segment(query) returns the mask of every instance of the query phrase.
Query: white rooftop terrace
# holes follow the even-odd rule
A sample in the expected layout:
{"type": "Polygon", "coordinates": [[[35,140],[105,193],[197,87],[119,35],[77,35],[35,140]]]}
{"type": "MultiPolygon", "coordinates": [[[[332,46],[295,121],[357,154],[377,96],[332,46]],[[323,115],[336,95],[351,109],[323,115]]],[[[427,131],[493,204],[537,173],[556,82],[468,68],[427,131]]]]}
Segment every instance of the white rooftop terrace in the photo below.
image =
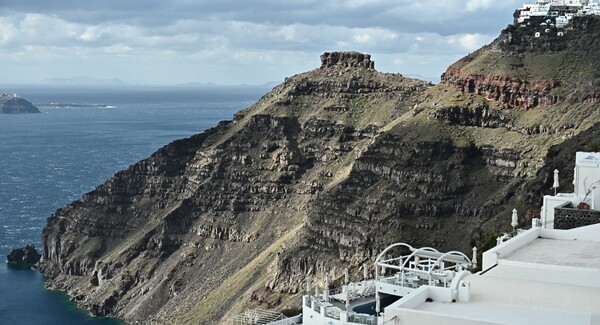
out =
{"type": "Polygon", "coordinates": [[[454,302],[445,299],[430,287],[422,287],[385,309],[385,320],[392,324],[510,324],[587,324],[600,325],[600,224],[569,230],[557,230],[534,228],[484,253],[484,273],[467,275],[462,278],[461,287],[468,290],[459,291],[454,302]]]}

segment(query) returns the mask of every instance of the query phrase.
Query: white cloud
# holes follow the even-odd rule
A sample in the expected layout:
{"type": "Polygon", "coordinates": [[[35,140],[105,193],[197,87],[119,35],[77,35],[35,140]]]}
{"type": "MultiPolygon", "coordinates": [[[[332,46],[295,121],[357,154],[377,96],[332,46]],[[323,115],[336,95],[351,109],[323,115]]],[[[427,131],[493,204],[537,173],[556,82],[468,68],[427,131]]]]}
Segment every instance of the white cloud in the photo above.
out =
{"type": "Polygon", "coordinates": [[[81,26],[77,24],[68,22],[56,17],[50,15],[34,14],[26,14],[17,24],[19,38],[26,42],[31,41],[48,44],[60,43],[65,40],[74,40],[80,33],[81,26]]]}
{"type": "Polygon", "coordinates": [[[288,25],[284,26],[276,27],[274,35],[280,37],[282,41],[289,42],[306,42],[308,39],[306,31],[310,28],[309,26],[297,24],[288,25]]]}
{"type": "Polygon", "coordinates": [[[4,45],[7,44],[13,40],[16,36],[17,32],[17,30],[13,24],[10,20],[2,17],[0,17],[0,45],[4,45]]]}
{"type": "Polygon", "coordinates": [[[390,1],[382,0],[344,0],[346,1],[342,1],[342,4],[350,8],[355,8],[372,7],[379,4],[384,3],[390,1]]]}
{"type": "Polygon", "coordinates": [[[105,47],[104,48],[104,52],[108,53],[117,54],[123,54],[127,53],[132,52],[133,49],[127,45],[119,43],[120,44],[115,44],[105,47]]]}
{"type": "Polygon", "coordinates": [[[494,3],[494,1],[492,0],[469,0],[466,5],[466,10],[469,11],[475,11],[483,9],[487,9],[491,7],[494,3]]]}
{"type": "Polygon", "coordinates": [[[88,26],[90,27],[86,27],[79,37],[80,40],[88,42],[95,41],[101,36],[101,34],[99,30],[96,26],[88,26]]]}
{"type": "Polygon", "coordinates": [[[477,34],[463,34],[465,35],[460,35],[448,37],[447,44],[455,45],[459,45],[463,49],[470,52],[474,51],[478,49],[487,43],[491,41],[491,37],[485,35],[477,34]]]}
{"type": "Polygon", "coordinates": [[[352,32],[352,39],[355,43],[360,44],[374,45],[377,44],[384,44],[388,42],[392,42],[398,38],[397,34],[390,30],[383,29],[379,28],[358,28],[349,30],[352,32]]]}
{"type": "Polygon", "coordinates": [[[353,41],[357,43],[362,43],[364,44],[373,43],[373,38],[371,35],[364,33],[361,33],[353,35],[353,41]]]}

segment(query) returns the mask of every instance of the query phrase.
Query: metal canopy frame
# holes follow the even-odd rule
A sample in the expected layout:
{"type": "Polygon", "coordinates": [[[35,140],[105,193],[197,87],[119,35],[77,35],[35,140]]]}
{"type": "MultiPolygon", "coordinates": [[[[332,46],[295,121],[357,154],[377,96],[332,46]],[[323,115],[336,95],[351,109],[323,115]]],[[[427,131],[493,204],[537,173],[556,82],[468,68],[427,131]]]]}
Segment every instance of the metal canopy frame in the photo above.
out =
{"type": "Polygon", "coordinates": [[[415,274],[427,278],[431,284],[436,279],[443,280],[444,286],[447,286],[451,271],[459,271],[467,269],[472,266],[472,262],[464,253],[457,251],[452,251],[445,253],[440,252],[433,248],[429,247],[415,248],[408,244],[404,243],[397,243],[387,247],[378,255],[374,264],[376,269],[376,280],[379,280],[380,269],[390,269],[399,271],[402,275],[404,280],[405,274],[415,274]],[[411,252],[406,255],[398,255],[391,258],[383,259],[393,248],[406,248],[411,252]]]}

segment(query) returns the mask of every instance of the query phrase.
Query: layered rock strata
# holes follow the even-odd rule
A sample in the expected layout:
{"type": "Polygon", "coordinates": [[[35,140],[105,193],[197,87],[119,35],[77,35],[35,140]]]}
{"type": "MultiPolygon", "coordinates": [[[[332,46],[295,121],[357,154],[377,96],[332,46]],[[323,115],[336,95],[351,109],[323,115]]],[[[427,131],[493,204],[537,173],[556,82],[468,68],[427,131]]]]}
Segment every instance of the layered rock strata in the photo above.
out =
{"type": "Polygon", "coordinates": [[[577,137],[600,120],[598,105],[583,102],[569,107],[549,101],[543,110],[537,106],[553,93],[546,84],[529,81],[520,84],[515,77],[500,80],[483,78],[470,93],[470,81],[456,70],[455,85],[434,85],[395,74],[377,73],[369,55],[352,52],[323,54],[321,68],[291,77],[232,119],[198,135],[171,143],[144,160],[119,173],[77,201],[53,213],[42,235],[43,251],[39,269],[49,276],[48,287],[65,290],[82,306],[99,315],[110,315],[145,324],[217,324],[247,308],[298,308],[300,295],[307,279],[314,286],[322,285],[325,274],[338,282],[349,265],[351,277],[361,273],[383,247],[400,241],[447,250],[469,251],[487,231],[507,228],[513,206],[526,211],[529,217],[535,215],[535,200],[546,190],[543,181],[553,146],[577,137]],[[485,97],[530,109],[524,110],[505,109],[488,103],[485,97]],[[522,97],[538,96],[537,102],[522,97]]]}
{"type": "Polygon", "coordinates": [[[497,102],[509,108],[517,108],[530,109],[539,106],[547,106],[556,104],[560,101],[560,97],[556,95],[552,95],[551,91],[560,85],[557,81],[551,81],[537,80],[531,81],[513,78],[507,76],[487,75],[478,75],[465,72],[459,69],[450,67],[441,77],[441,82],[454,87],[461,92],[466,93],[476,94],[497,102]]]}
{"type": "Polygon", "coordinates": [[[374,69],[375,67],[370,55],[357,52],[326,52],[321,55],[321,69],[334,68],[357,68],[374,69]]]}

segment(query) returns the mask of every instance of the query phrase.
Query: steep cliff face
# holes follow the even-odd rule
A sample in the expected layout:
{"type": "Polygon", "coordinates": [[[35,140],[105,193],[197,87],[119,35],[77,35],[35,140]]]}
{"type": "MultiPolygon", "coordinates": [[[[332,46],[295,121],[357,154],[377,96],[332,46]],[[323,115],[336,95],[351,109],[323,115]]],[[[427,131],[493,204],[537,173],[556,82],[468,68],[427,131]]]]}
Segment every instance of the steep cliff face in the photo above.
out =
{"type": "Polygon", "coordinates": [[[516,73],[496,74],[466,63],[487,60],[498,41],[452,66],[442,84],[436,86],[396,74],[377,73],[369,56],[361,53],[324,53],[321,68],[291,77],[233,119],[196,136],[174,142],[117,175],[77,201],[53,214],[43,232],[43,258],[37,267],[50,276],[48,286],[67,291],[82,305],[98,315],[111,315],[148,324],[194,324],[217,323],[249,307],[276,308],[299,306],[298,297],[307,279],[318,286],[325,273],[339,281],[348,265],[352,275],[362,274],[363,265],[372,263],[375,255],[387,245],[400,241],[447,250],[459,249],[468,252],[487,231],[508,228],[512,208],[517,207],[528,219],[536,214],[537,200],[545,190],[546,173],[557,160],[551,157],[566,139],[593,139],[600,117],[598,105],[579,96],[563,97],[557,92],[576,88],[579,81],[545,77],[542,72],[527,78],[516,73]]]}
{"type": "Polygon", "coordinates": [[[318,198],[326,185],[342,175],[362,150],[370,144],[381,127],[419,102],[419,96],[431,85],[394,74],[382,74],[374,70],[368,56],[355,53],[334,53],[324,55],[322,68],[289,79],[248,109],[237,114],[235,118],[197,136],[172,143],[145,160],[121,172],[79,200],[53,214],[43,233],[43,259],[38,268],[51,277],[49,287],[68,291],[82,306],[99,315],[114,315],[133,321],[148,323],[197,323],[216,322],[238,304],[247,302],[267,278],[269,267],[284,243],[298,240],[296,234],[304,223],[308,209],[318,198]],[[245,295],[245,299],[236,300],[231,298],[245,295]]]}
{"type": "Polygon", "coordinates": [[[452,65],[448,69],[442,76],[442,83],[449,85],[462,92],[480,95],[496,102],[507,108],[531,109],[538,106],[545,107],[562,102],[575,103],[582,102],[597,103],[600,87],[597,82],[599,76],[594,64],[599,59],[600,39],[598,32],[600,25],[600,18],[594,16],[574,17],[571,28],[566,31],[540,26],[541,21],[534,20],[527,25],[521,26],[510,25],[495,41],[452,65]]]}

